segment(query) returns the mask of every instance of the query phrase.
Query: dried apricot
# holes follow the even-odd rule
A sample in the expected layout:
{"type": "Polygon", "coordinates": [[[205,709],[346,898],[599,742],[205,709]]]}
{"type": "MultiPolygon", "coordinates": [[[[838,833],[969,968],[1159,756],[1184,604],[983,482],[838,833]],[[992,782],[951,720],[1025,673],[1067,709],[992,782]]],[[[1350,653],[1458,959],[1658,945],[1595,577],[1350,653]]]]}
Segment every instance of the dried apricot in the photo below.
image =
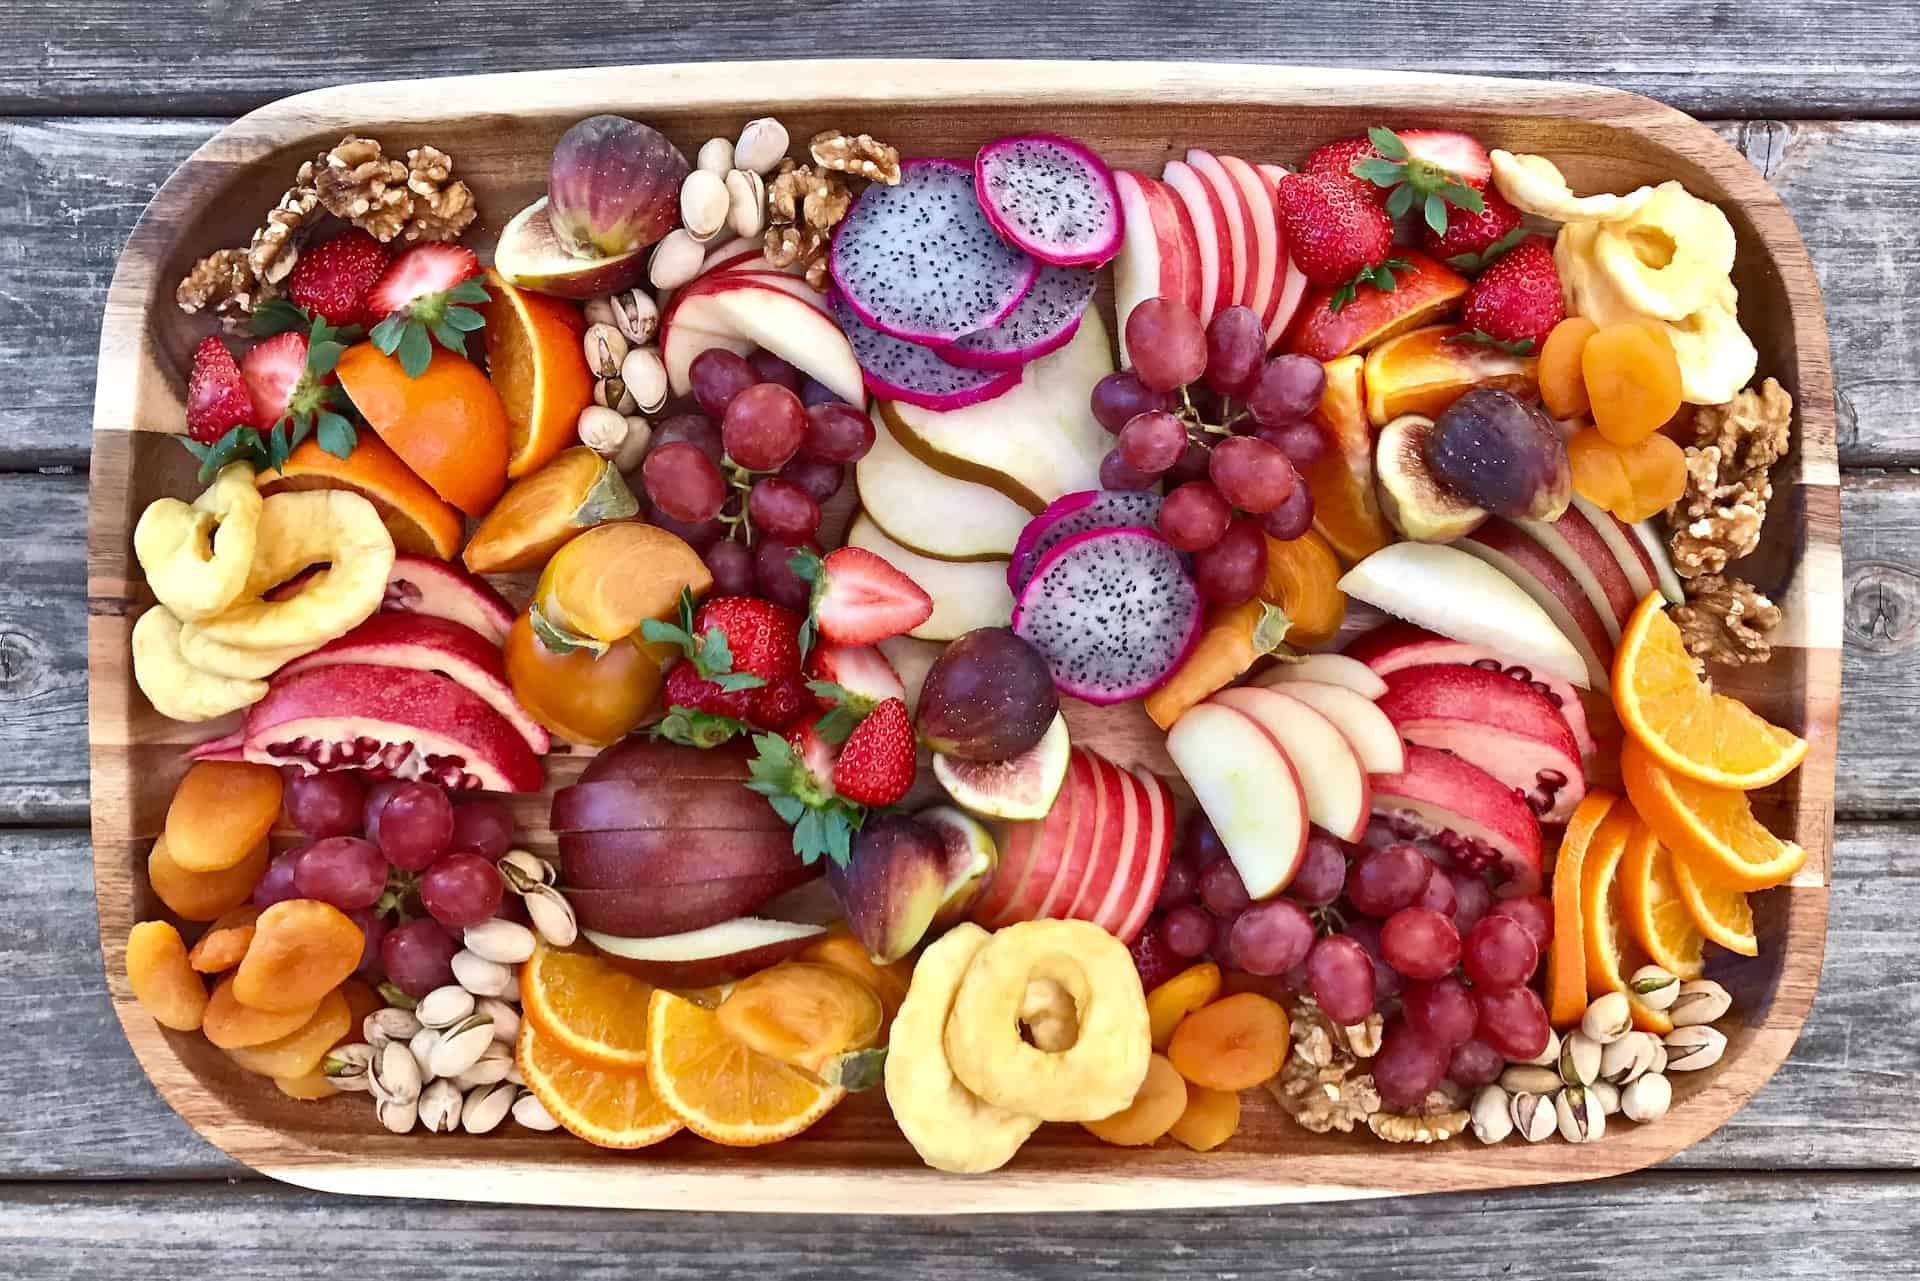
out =
{"type": "Polygon", "coordinates": [[[386,1001],[367,983],[358,978],[349,978],[342,983],[338,989],[348,1002],[351,1018],[351,1028],[347,1039],[359,1040],[358,1032],[367,1015],[385,1007],[386,1001]]]}
{"type": "Polygon", "coordinates": [[[214,921],[196,942],[189,953],[189,961],[195,970],[202,973],[222,973],[237,966],[244,957],[254,935],[254,924],[260,914],[260,909],[249,904],[226,911],[214,921]]]}
{"type": "Polygon", "coordinates": [[[189,965],[187,950],[177,928],[168,922],[150,921],[136,924],[129,933],[126,949],[126,970],[129,983],[138,1001],[157,1022],[176,1031],[191,1031],[200,1028],[209,1003],[203,980],[189,965]]]}
{"type": "Polygon", "coordinates": [[[167,838],[164,833],[157,838],[148,858],[148,877],[154,892],[173,914],[189,921],[205,921],[214,919],[246,902],[269,861],[269,844],[262,838],[236,865],[213,871],[190,871],[180,866],[171,855],[167,838]]]}
{"type": "Polygon", "coordinates": [[[265,1011],[282,1012],[310,1007],[356,970],[364,951],[364,936],[359,926],[338,909],[317,900],[296,898],[271,905],[256,920],[254,940],[234,976],[234,996],[242,1003],[265,1011]]]}
{"type": "Polygon", "coordinates": [[[253,1046],[228,1048],[229,1058],[245,1070],[276,1078],[305,1076],[315,1070],[323,1057],[351,1028],[351,1012],[345,997],[335,990],[325,994],[312,1016],[294,1031],[272,1041],[253,1046]]]}
{"type": "Polygon", "coordinates": [[[1627,321],[1597,330],[1585,343],[1579,360],[1595,426],[1609,441],[1629,446],[1645,439],[1676,413],[1681,403],[1682,386],[1679,364],[1670,340],[1648,327],[1627,321]]]}
{"type": "Polygon", "coordinates": [[[1166,1052],[1172,1064],[1189,1083],[1217,1090],[1237,1090],[1257,1086],[1278,1074],[1289,1048],[1289,1022],[1283,1007],[1258,993],[1243,992],[1210,1004],[1185,1018],[1175,1031],[1166,1052]]]}
{"type": "Polygon", "coordinates": [[[1223,976],[1217,963],[1205,962],[1182,971],[1154,988],[1146,997],[1149,1017],[1151,1042],[1155,1051],[1165,1051],[1179,1023],[1188,1015],[1214,1001],[1220,994],[1223,976]]]}
{"type": "Polygon", "coordinates": [[[1622,462],[1620,449],[1591,427],[1579,429],[1568,441],[1567,448],[1573,486],[1576,492],[1599,507],[1615,513],[1632,506],[1633,486],[1622,462]]]}
{"type": "Polygon", "coordinates": [[[317,1068],[303,1075],[274,1077],[275,1085],[282,1093],[292,1098],[305,1101],[327,1098],[339,1092],[324,1072],[317,1068]]]}
{"type": "Polygon", "coordinates": [[[860,980],[878,997],[884,1010],[884,1021],[879,1042],[885,1044],[888,1029],[906,997],[915,971],[911,960],[902,960],[886,966],[876,965],[844,924],[836,924],[826,935],[809,945],[797,958],[803,961],[814,962],[841,970],[860,980]]]}
{"type": "Polygon", "coordinates": [[[223,1050],[267,1044],[289,1034],[304,1025],[317,1010],[318,1002],[305,1007],[283,1012],[263,1011],[243,1004],[233,995],[234,979],[230,976],[217,983],[208,1003],[202,1029],[209,1042],[223,1050]]]}
{"type": "Polygon", "coordinates": [[[1173,1138],[1194,1151],[1211,1151],[1230,1139],[1238,1129],[1241,1112],[1240,1096],[1235,1092],[1209,1089],[1201,1086],[1190,1086],[1187,1091],[1186,1108],[1169,1131],[1173,1138]]]}
{"type": "Polygon", "coordinates": [[[1666,509],[1683,494],[1687,476],[1684,450],[1669,437],[1656,432],[1637,443],[1619,450],[1621,465],[1631,488],[1631,497],[1623,507],[1612,509],[1619,519],[1631,523],[1646,519],[1666,509]]]}
{"type": "Polygon", "coordinates": [[[168,856],[182,870],[193,872],[220,871],[242,863],[266,837],[280,813],[283,786],[280,774],[270,766],[233,761],[200,761],[191,766],[173,795],[166,818],[165,833],[168,856]]]}
{"type": "Polygon", "coordinates": [[[1107,1143],[1122,1146],[1143,1146],[1151,1144],[1167,1133],[1185,1112],[1188,1101],[1188,1086],[1166,1057],[1157,1053],[1150,1057],[1147,1073],[1130,1106],[1108,1117],[1082,1123],[1086,1129],[1107,1143]]]}
{"type": "Polygon", "coordinates": [[[1560,321],[1550,332],[1540,352],[1537,374],[1542,402],[1548,413],[1558,419],[1565,420],[1584,416],[1589,412],[1590,404],[1582,366],[1582,355],[1587,342],[1598,331],[1598,326],[1590,317],[1574,316],[1560,321]]]}

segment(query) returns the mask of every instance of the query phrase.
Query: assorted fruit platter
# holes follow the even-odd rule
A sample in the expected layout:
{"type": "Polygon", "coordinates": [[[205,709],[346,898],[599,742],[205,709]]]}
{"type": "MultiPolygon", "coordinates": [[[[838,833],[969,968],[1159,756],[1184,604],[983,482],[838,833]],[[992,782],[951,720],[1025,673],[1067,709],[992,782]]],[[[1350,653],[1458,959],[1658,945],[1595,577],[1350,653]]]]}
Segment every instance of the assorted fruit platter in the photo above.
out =
{"type": "Polygon", "coordinates": [[[1722,690],[1762,685],[1783,613],[1749,569],[1797,424],[1794,401],[1743,327],[1733,221],[1678,179],[1577,193],[1550,156],[1493,147],[1472,129],[1392,119],[1288,151],[1210,149],[1202,130],[1149,166],[1110,162],[1098,137],[1013,130],[933,155],[894,145],[885,113],[802,131],[766,114],[702,139],[636,112],[585,114],[557,133],[538,200],[494,209],[429,137],[347,134],[301,164],[248,240],[185,263],[174,296],[191,336],[175,488],[135,508],[134,696],[182,728],[123,951],[126,987],[158,1025],[218,1049],[242,1081],[405,1136],[432,1162],[433,1132],[558,1131],[641,1162],[695,1142],[754,1147],[796,1138],[865,1092],[906,1154],[954,1175],[1046,1162],[1022,1147],[1049,1122],[1111,1146],[1222,1154],[1282,1132],[1454,1149],[1619,1142],[1738,1061],[1728,1042],[1780,960],[1768,905],[1808,859],[1765,796],[1806,761],[1810,742],[1722,690]]]}

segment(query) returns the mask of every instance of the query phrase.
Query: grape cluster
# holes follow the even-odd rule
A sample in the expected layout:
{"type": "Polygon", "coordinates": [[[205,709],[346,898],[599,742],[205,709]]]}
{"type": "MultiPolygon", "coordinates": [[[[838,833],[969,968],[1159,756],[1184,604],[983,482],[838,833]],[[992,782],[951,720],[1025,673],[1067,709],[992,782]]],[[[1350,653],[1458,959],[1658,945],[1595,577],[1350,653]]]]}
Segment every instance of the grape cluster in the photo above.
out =
{"type": "Polygon", "coordinates": [[[473,797],[454,802],[443,788],[425,781],[365,780],[352,772],[290,773],[283,792],[287,816],[309,840],[273,858],[254,891],[253,903],[262,908],[286,899],[311,898],[337,906],[360,926],[367,940],[358,973],[376,979],[382,975],[413,997],[453,982],[452,959],[463,946],[458,932],[497,916],[522,912],[519,898],[507,896],[495,862],[511,847],[516,827],[505,804],[491,797],[473,797]]]}
{"type": "Polygon", "coordinates": [[[756,595],[802,613],[808,608],[810,589],[789,567],[794,549],[804,546],[815,552],[822,507],[843,485],[845,467],[865,456],[875,440],[875,428],[868,415],[770,353],[759,350],[747,357],[716,347],[696,356],[688,372],[699,411],[674,415],[657,424],[641,473],[654,521],[697,549],[714,577],[716,595],[756,595]]]}
{"type": "Polygon", "coordinates": [[[1215,603],[1238,603],[1257,595],[1266,572],[1266,535],[1285,542],[1303,535],[1313,523],[1313,498],[1299,471],[1326,451],[1325,434],[1307,418],[1320,403],[1325,383],[1324,368],[1311,357],[1288,354],[1267,359],[1264,327],[1257,313],[1243,305],[1224,309],[1206,326],[1179,301],[1157,296],[1138,303],[1126,318],[1125,339],[1133,368],[1102,378],[1091,394],[1092,414],[1118,440],[1101,464],[1101,484],[1108,489],[1144,490],[1164,481],[1169,487],[1159,515],[1159,532],[1178,548],[1193,554],[1195,578],[1202,594],[1215,603]]]}
{"type": "Polygon", "coordinates": [[[1396,1109],[1416,1106],[1446,1078],[1471,1091],[1494,1080],[1510,1060],[1528,1060],[1544,1050],[1550,1031],[1542,998],[1530,986],[1553,936],[1552,906],[1540,895],[1495,899],[1479,871],[1443,865],[1444,853],[1396,837],[1387,825],[1376,821],[1359,845],[1349,845],[1315,827],[1300,868],[1281,896],[1255,904],[1209,823],[1196,811],[1167,873],[1154,918],[1134,950],[1149,987],[1175,969],[1211,956],[1229,971],[1230,984],[1311,996],[1333,1022],[1350,1027],[1377,1012],[1386,1015],[1383,1046],[1371,1067],[1383,1100],[1396,1109]]]}

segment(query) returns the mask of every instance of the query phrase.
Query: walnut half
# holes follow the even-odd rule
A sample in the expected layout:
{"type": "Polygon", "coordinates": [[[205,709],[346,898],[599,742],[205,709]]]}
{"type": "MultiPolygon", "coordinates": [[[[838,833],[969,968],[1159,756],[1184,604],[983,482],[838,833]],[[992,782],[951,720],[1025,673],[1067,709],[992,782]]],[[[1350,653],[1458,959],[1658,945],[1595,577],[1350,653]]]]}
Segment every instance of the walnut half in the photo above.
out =
{"type": "Polygon", "coordinates": [[[1689,601],[1671,611],[1689,654],[1702,661],[1736,665],[1764,663],[1770,659],[1772,650],[1768,634],[1780,625],[1781,609],[1749,582],[1717,574],[1696,576],[1688,583],[1689,601]]]}

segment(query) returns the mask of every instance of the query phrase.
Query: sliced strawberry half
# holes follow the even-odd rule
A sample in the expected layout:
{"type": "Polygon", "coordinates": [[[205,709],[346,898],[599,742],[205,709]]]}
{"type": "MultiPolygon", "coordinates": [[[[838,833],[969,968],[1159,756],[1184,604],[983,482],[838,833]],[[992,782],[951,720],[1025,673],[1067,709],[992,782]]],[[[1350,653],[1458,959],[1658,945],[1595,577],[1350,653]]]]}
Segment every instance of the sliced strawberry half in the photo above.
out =
{"type": "Polygon", "coordinates": [[[802,580],[812,584],[812,601],[807,626],[802,633],[802,649],[809,647],[811,630],[830,643],[841,645],[867,645],[908,632],[932,616],[933,600],[917,583],[882,557],[863,548],[842,547],[822,559],[804,551],[796,553],[794,568],[802,580]]]}
{"type": "Polygon", "coordinates": [[[190,438],[204,444],[213,444],[234,427],[252,425],[255,421],[255,406],[242,370],[220,338],[209,336],[195,349],[187,393],[187,427],[190,438]]]}
{"type": "Polygon", "coordinates": [[[415,246],[396,258],[383,272],[366,297],[364,308],[367,315],[380,318],[368,336],[380,351],[397,358],[410,377],[417,377],[427,369],[434,341],[450,351],[465,355],[465,335],[484,326],[482,313],[462,304],[484,302],[490,297],[480,279],[481,266],[474,252],[452,243],[435,242],[415,246]]]}

